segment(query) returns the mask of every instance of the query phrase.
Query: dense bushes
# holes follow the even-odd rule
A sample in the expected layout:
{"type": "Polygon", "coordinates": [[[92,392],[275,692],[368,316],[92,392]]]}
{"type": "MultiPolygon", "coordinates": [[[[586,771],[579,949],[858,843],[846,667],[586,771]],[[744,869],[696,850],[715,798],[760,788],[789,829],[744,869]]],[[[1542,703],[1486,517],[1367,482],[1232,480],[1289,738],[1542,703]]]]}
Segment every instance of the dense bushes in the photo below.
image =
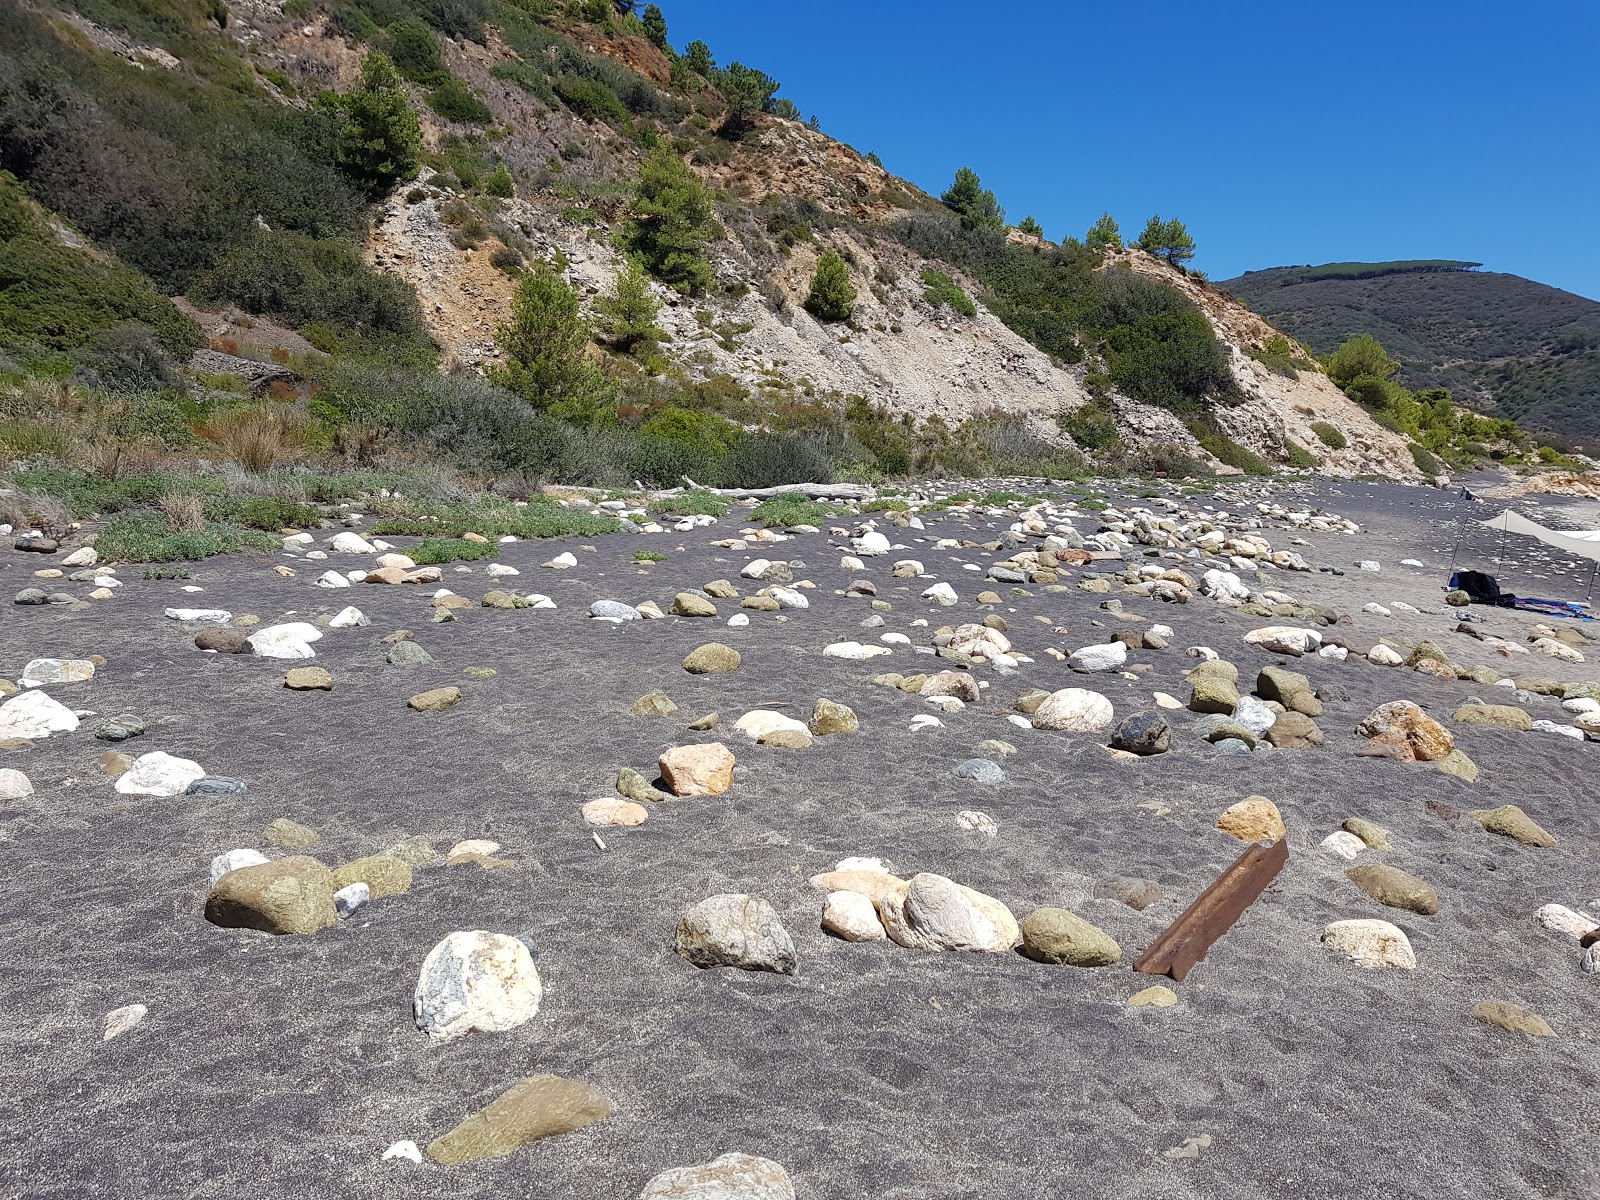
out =
{"type": "Polygon", "coordinates": [[[947,274],[928,268],[922,272],[925,301],[936,307],[944,306],[968,317],[976,317],[976,307],[964,290],[947,274]]]}
{"type": "Polygon", "coordinates": [[[1334,450],[1341,450],[1347,447],[1347,440],[1340,430],[1332,425],[1325,422],[1313,422],[1310,427],[1312,431],[1324,445],[1334,450]]]}

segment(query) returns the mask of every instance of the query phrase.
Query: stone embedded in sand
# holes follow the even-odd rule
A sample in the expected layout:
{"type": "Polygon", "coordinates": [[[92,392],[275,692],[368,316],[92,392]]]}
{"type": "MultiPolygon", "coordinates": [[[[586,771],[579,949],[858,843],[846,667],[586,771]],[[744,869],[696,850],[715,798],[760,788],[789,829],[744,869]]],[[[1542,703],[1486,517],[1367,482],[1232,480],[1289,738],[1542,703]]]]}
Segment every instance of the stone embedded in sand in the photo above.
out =
{"type": "Polygon", "coordinates": [[[1373,710],[1357,727],[1358,733],[1371,739],[1373,745],[1391,750],[1394,756],[1402,761],[1436,761],[1448,755],[1454,747],[1454,739],[1450,731],[1412,702],[1403,700],[1386,703],[1373,710]]]}
{"type": "Polygon", "coordinates": [[[316,830],[287,818],[280,817],[273,820],[266,828],[262,837],[268,844],[293,849],[305,849],[319,842],[319,835],[316,830]]]}
{"type": "Polygon", "coordinates": [[[448,1042],[475,1032],[499,1032],[518,1027],[536,1016],[543,990],[528,947],[515,937],[480,930],[451,932],[431,949],[422,966],[413,996],[416,1026],[436,1042],[448,1042]]]}
{"type": "Polygon", "coordinates": [[[675,796],[719,795],[727,791],[733,780],[733,770],[736,763],[734,755],[720,742],[674,747],[662,754],[657,762],[660,775],[675,796]]]}
{"type": "Polygon", "coordinates": [[[1139,755],[1153,755],[1166,752],[1170,745],[1171,727],[1167,720],[1158,712],[1144,712],[1133,714],[1123,719],[1113,732],[1110,743],[1113,748],[1139,755]]]}
{"type": "Polygon", "coordinates": [[[1357,965],[1369,969],[1389,968],[1412,969],[1416,967],[1415,954],[1404,932],[1389,922],[1372,919],[1334,921],[1326,927],[1322,939],[1325,945],[1344,954],[1357,965]]]}
{"type": "Polygon", "coordinates": [[[999,827],[994,818],[978,810],[964,810],[956,814],[956,825],[966,831],[980,833],[990,837],[998,837],[999,827]]]}
{"type": "Polygon", "coordinates": [[[1187,705],[1190,710],[1201,713],[1230,715],[1239,703],[1240,697],[1235,684],[1217,673],[1197,676],[1193,681],[1191,697],[1187,705]]]}
{"type": "Polygon", "coordinates": [[[507,1156],[528,1142],[581,1129],[613,1115],[615,1110],[610,1100],[590,1084],[544,1073],[523,1080],[426,1147],[427,1156],[441,1165],[451,1166],[507,1156]]]}
{"type": "Polygon", "coordinates": [[[208,887],[213,888],[222,877],[232,871],[269,862],[267,858],[257,850],[246,848],[238,848],[216,856],[210,862],[208,887]]]}
{"type": "Polygon", "coordinates": [[[1127,660],[1127,645],[1119,640],[1108,643],[1086,646],[1075,651],[1066,661],[1069,668],[1088,673],[1109,671],[1119,669],[1127,660]]]}
{"type": "Polygon", "coordinates": [[[1378,903],[1424,915],[1432,915],[1438,912],[1440,903],[1438,894],[1433,887],[1415,876],[1391,866],[1377,865],[1365,865],[1346,870],[1346,876],[1378,903]]]}
{"type": "Polygon", "coordinates": [[[1121,960],[1122,952],[1114,939],[1102,930],[1072,913],[1059,908],[1043,907],[1036,910],[1021,923],[1022,953],[1027,957],[1046,964],[1091,967],[1111,965],[1121,960]]]}
{"type": "MultiPolygon", "coordinates": [[[[1270,665],[1261,670],[1257,678],[1255,690],[1262,699],[1281,703],[1288,707],[1293,707],[1290,702],[1294,697],[1312,694],[1313,690],[1307,676],[1278,666],[1270,665]]],[[[1318,715],[1313,712],[1306,715],[1318,715]]]]}
{"type": "Polygon", "coordinates": [[[10,768],[2,768],[0,772],[0,800],[16,800],[32,795],[34,790],[30,780],[22,771],[10,768]]]}
{"type": "Polygon", "coordinates": [[[1374,646],[1368,651],[1366,656],[1369,662],[1375,665],[1390,667],[1402,665],[1404,658],[1392,648],[1381,643],[1374,646]]]}
{"type": "Polygon", "coordinates": [[[1246,643],[1272,652],[1293,655],[1315,654],[1321,645],[1322,637],[1315,630],[1286,626],[1269,626],[1250,631],[1244,638],[1246,643]]]}
{"type": "Polygon", "coordinates": [[[95,664],[85,659],[60,659],[42,658],[32,660],[25,665],[20,677],[24,684],[44,685],[86,681],[93,678],[95,671],[95,664]]]}
{"type": "Polygon", "coordinates": [[[148,1014],[148,1007],[142,1004],[132,1004],[114,1010],[106,1014],[103,1033],[103,1041],[109,1041],[138,1026],[148,1014]]]}
{"type": "Polygon", "coordinates": [[[693,592],[684,591],[676,594],[669,611],[674,615],[689,617],[714,617],[718,615],[718,611],[714,603],[704,595],[693,592]]]}
{"type": "Polygon", "coordinates": [[[1566,934],[1575,938],[1582,938],[1600,927],[1600,923],[1587,915],[1573,910],[1562,905],[1552,903],[1542,906],[1536,913],[1536,918],[1543,927],[1552,931],[1566,934]]]}
{"type": "Polygon", "coordinates": [[[227,610],[211,609],[167,608],[164,615],[168,618],[185,623],[202,622],[224,624],[232,620],[233,614],[227,610]]]}
{"type": "Polygon", "coordinates": [[[977,703],[982,698],[977,680],[970,672],[946,670],[926,676],[916,694],[926,697],[948,696],[957,698],[966,703],[977,703]]]}
{"type": "Polygon", "coordinates": [[[0,740],[45,738],[56,732],[65,732],[77,729],[80,720],[75,713],[42,691],[23,691],[0,704],[0,740]]]}
{"type": "Polygon", "coordinates": [[[680,919],[675,936],[675,952],[698,968],[725,967],[790,974],[797,970],[796,952],[792,941],[772,906],[761,897],[744,894],[724,894],[708,898],[689,908],[680,919]]]}
{"type": "Polygon", "coordinates": [[[630,715],[643,716],[664,716],[677,711],[677,706],[664,692],[657,690],[640,697],[629,708],[630,715]]]}
{"type": "Polygon", "coordinates": [[[198,649],[220,653],[253,653],[254,649],[243,630],[218,628],[204,630],[195,636],[194,643],[198,649]]]}
{"type": "Polygon", "coordinates": [[[1270,800],[1261,796],[1251,796],[1229,807],[1216,821],[1217,828],[1245,842],[1277,841],[1286,835],[1286,828],[1277,806],[1270,800]]]}
{"type": "Polygon", "coordinates": [[[1126,1002],[1128,1007],[1144,1007],[1165,1008],[1175,1006],[1178,1002],[1178,996],[1172,989],[1164,985],[1154,985],[1133,994],[1126,1002]]]}
{"type": "Polygon", "coordinates": [[[205,918],[221,927],[258,929],[273,934],[310,934],[334,924],[337,919],[333,898],[333,874],[324,864],[307,856],[295,856],[228,871],[215,882],[205,904],[205,918]]]}
{"type": "Polygon", "coordinates": [[[124,773],[134,765],[131,757],[118,751],[108,750],[99,757],[97,763],[102,773],[110,777],[115,777],[124,773]]]}
{"type": "Polygon", "coordinates": [[[1494,809],[1473,810],[1469,813],[1486,831],[1508,837],[1529,846],[1551,848],[1558,844],[1558,840],[1546,831],[1516,805],[1506,804],[1494,809]]]}
{"type": "Polygon", "coordinates": [[[341,919],[348,919],[366,905],[372,899],[369,885],[365,882],[357,881],[336,890],[333,897],[337,916],[341,919]]]}
{"type": "Polygon", "coordinates": [[[1392,849],[1386,830],[1371,821],[1357,817],[1350,817],[1343,822],[1342,829],[1355,836],[1368,847],[1386,853],[1392,849]]]}
{"type": "Polygon", "coordinates": [[[97,739],[115,742],[120,742],[139,735],[145,732],[145,722],[140,718],[132,714],[121,714],[104,721],[95,733],[97,739]]]}
{"type": "Polygon", "coordinates": [[[819,736],[854,733],[859,731],[859,719],[851,708],[843,704],[821,697],[815,702],[809,724],[810,731],[819,736]]]}
{"type": "Polygon", "coordinates": [[[1000,766],[991,760],[980,758],[972,758],[964,761],[956,766],[952,772],[954,776],[987,785],[996,785],[1005,782],[1005,775],[1000,766]]]}
{"type": "Polygon", "coordinates": [[[440,712],[452,707],[464,698],[459,688],[451,686],[426,691],[412,696],[407,701],[409,708],[419,712],[440,712]]]}
{"type": "Polygon", "coordinates": [[[637,1200],[795,1200],[795,1190],[787,1173],[781,1165],[771,1160],[740,1153],[727,1153],[707,1163],[665,1171],[650,1179],[637,1200]]]}
{"type": "Polygon", "coordinates": [[[684,658],[681,667],[690,674],[717,674],[734,672],[740,667],[742,659],[740,653],[730,646],[719,643],[708,643],[697,648],[684,658]]]}
{"type": "Polygon", "coordinates": [[[304,659],[316,657],[309,643],[322,639],[324,633],[314,625],[307,622],[291,622],[268,627],[253,634],[247,639],[254,653],[259,656],[281,659],[304,659]]]}
{"type": "Polygon", "coordinates": [[[1354,860],[1367,848],[1366,844],[1354,834],[1344,830],[1340,830],[1330,834],[1321,843],[1321,848],[1328,852],[1346,860],[1354,860]]]}
{"type": "Polygon", "coordinates": [[[963,950],[1006,954],[1020,942],[1021,934],[1015,918],[1002,902],[930,872],[914,876],[904,891],[886,890],[878,902],[880,916],[891,939],[907,948],[927,950],[963,950]]]}
{"type": "Polygon", "coordinates": [[[604,797],[589,801],[582,806],[581,813],[586,823],[596,826],[638,826],[648,819],[648,810],[641,805],[618,797],[604,797]]]}
{"type": "Polygon", "coordinates": [[[1266,741],[1279,749],[1290,750],[1304,750],[1322,746],[1325,741],[1325,734],[1310,717],[1299,711],[1288,711],[1278,716],[1266,734],[1266,741]]]}
{"type": "Polygon", "coordinates": [[[204,777],[206,773],[198,763],[156,751],[140,756],[129,770],[118,777],[115,787],[120,794],[145,795],[167,797],[183,794],[193,782],[204,777]]]}
{"type": "Polygon", "coordinates": [[[1522,731],[1532,730],[1533,719],[1525,710],[1509,705],[1479,704],[1468,704],[1457,708],[1452,714],[1452,721],[1463,724],[1495,727],[1522,731]]]}
{"type": "Polygon", "coordinates": [[[284,686],[292,690],[333,690],[333,678],[326,669],[319,667],[293,668],[285,673],[284,686]]]}
{"type": "Polygon", "coordinates": [[[1468,783],[1475,783],[1479,777],[1479,769],[1469,756],[1459,749],[1454,749],[1443,758],[1435,761],[1431,765],[1438,771],[1458,778],[1468,783]]]}
{"type": "Polygon", "coordinates": [[[1556,1037],[1556,1032],[1543,1018],[1533,1011],[1509,1001],[1491,1000],[1481,1002],[1474,1006],[1472,1016],[1481,1022],[1499,1027],[1509,1031],[1536,1037],[1556,1037]]]}
{"type": "Polygon", "coordinates": [[[1114,720],[1114,710],[1111,701],[1101,694],[1084,689],[1068,688],[1052,692],[1041,702],[1032,715],[1033,728],[1073,732],[1097,732],[1108,728],[1114,720]]]}
{"type": "Polygon", "coordinates": [[[863,893],[845,890],[837,890],[828,893],[824,901],[821,922],[821,927],[847,941],[854,942],[883,941],[888,937],[871,899],[863,893]]]}
{"type": "Polygon", "coordinates": [[[412,871],[410,865],[394,855],[378,854],[361,858],[341,866],[334,871],[333,882],[335,891],[361,881],[367,885],[372,899],[409,892],[412,881],[412,871]]]}
{"type": "Polygon", "coordinates": [[[618,793],[628,799],[644,803],[662,802],[670,798],[668,793],[654,787],[641,773],[630,767],[623,767],[619,771],[615,786],[618,793]]]}
{"type": "Polygon", "coordinates": [[[391,665],[424,665],[434,661],[431,655],[422,647],[413,641],[405,640],[391,645],[386,655],[386,662],[391,665]]]}

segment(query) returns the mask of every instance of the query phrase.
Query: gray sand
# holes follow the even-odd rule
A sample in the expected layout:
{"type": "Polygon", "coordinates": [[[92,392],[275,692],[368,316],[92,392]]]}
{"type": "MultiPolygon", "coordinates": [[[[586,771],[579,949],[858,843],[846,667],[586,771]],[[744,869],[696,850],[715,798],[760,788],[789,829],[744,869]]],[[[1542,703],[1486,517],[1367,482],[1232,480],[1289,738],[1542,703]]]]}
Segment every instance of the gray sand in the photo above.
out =
{"type": "MultiPolygon", "coordinates": [[[[194,565],[197,597],[125,567],[120,595],[83,613],[7,606],[0,613],[0,674],[13,678],[32,656],[105,655],[95,680],[47,689],[71,706],[151,720],[126,753],[164,750],[250,783],[243,797],[123,798],[98,771],[94,722],[0,758],[30,775],[37,794],[0,807],[0,1197],[53,1198],[507,1197],[632,1198],[655,1172],[737,1150],[782,1161],[807,1200],[1255,1197],[1502,1200],[1600,1195],[1595,1154],[1598,978],[1580,973],[1577,942],[1536,925],[1538,906],[1600,899],[1597,745],[1492,729],[1455,729],[1484,776],[1474,787],[1421,766],[1356,757],[1355,724],[1378,702],[1410,698],[1442,716],[1479,687],[1353,661],[1291,660],[1289,666],[1351,692],[1320,717],[1326,748],[1229,758],[1177,731],[1171,753],[1139,762],[1113,761],[1095,736],[1024,731],[1005,722],[1008,702],[1027,687],[1093,686],[1127,715],[1161,689],[1186,699],[1184,645],[1208,643],[1251,678],[1271,657],[1240,640],[1263,621],[1214,606],[1125,599],[1127,609],[1178,630],[1172,649],[1129,655],[1155,668],[1144,680],[1074,675],[1041,651],[1099,642],[1127,624],[1080,590],[1005,601],[1013,641],[1037,660],[1007,678],[980,667],[987,698],[926,733],[907,730],[923,701],[870,683],[874,673],[930,668],[907,648],[863,664],[822,657],[827,643],[981,619],[982,551],[935,551],[909,530],[886,530],[913,549],[869,561],[869,575],[893,606],[883,630],[859,630],[871,601],[832,594],[849,580],[825,534],[803,536],[763,554],[804,559],[814,607],[730,629],[722,620],[672,619],[614,627],[586,618],[590,599],[659,600],[737,570],[750,555],[708,547],[738,522],[684,535],[603,538],[567,573],[536,566],[579,540],[508,546],[500,558],[523,573],[500,584],[445,568],[445,583],[475,599],[493,585],[549,593],[559,610],[470,611],[433,626],[425,587],[323,590],[273,576],[258,556],[194,565]],[[1116,936],[1127,957],[1111,969],[1048,968],[1015,955],[927,954],[827,937],[808,877],[847,855],[880,855],[902,874],[933,870],[1002,899],[1021,919],[1039,904],[1071,908],[1116,936]],[[332,866],[421,834],[443,849],[462,837],[493,837],[519,868],[421,870],[412,889],[315,936],[275,938],[211,927],[200,917],[210,857],[259,840],[279,815],[321,831],[314,854],[332,866]],[[1130,962],[1243,847],[1212,826],[1221,809],[1253,792],[1274,798],[1290,827],[1290,866],[1160,1010],[1126,1008],[1126,997],[1155,981],[1130,962]],[[449,930],[529,931],[546,991],[538,1017],[521,1028],[437,1047],[414,1028],[409,1003],[422,957],[449,930]],[[616,1102],[615,1118],[488,1163],[453,1169],[379,1160],[397,1138],[425,1144],[522,1077],[544,1071],[590,1080],[616,1102]],[[333,693],[285,691],[282,661],[202,654],[163,607],[197,602],[276,619],[358,605],[374,622],[315,643],[333,693]],[[671,952],[679,912],[725,890],[765,895],[799,947],[797,977],[695,969],[671,952]],[[603,853],[577,814],[629,764],[649,774],[666,746],[719,738],[739,757],[731,793],[654,806],[644,827],[602,830],[603,853]],[[1380,908],[1316,845],[1352,814],[1387,826],[1396,850],[1372,857],[1427,878],[1443,901],[1433,918],[1380,908]],[[819,695],[852,705],[863,730],[795,751],[757,747],[728,726],[747,708],[776,705],[803,719],[819,695]],[[1328,921],[1380,917],[1406,929],[1420,960],[1416,971],[1361,972],[1318,944],[1328,921]],[[1557,850],[1532,850],[1428,811],[1428,800],[1468,809],[1515,801],[1562,839],[1557,850]],[[1494,997],[1528,1004],[1562,1035],[1527,1039],[1471,1020],[1473,1003],[1494,997]],[[986,787],[949,774],[984,737],[1014,742],[1005,783],[986,787]],[[1108,874],[1156,879],[1165,897],[1143,913],[1090,895],[1108,874]],[[678,660],[711,639],[745,654],[738,674],[690,678],[678,660]],[[894,558],[917,557],[963,596],[950,610],[916,598],[932,581],[889,578],[894,558]],[[411,627],[436,663],[390,668],[378,638],[411,627]],[[408,712],[407,695],[458,684],[468,699],[443,715],[408,712]],[[151,1008],[141,1027],[103,1044],[103,1014],[135,1001],[151,1008]],[[659,687],[680,706],[661,720],[628,716],[628,704],[659,687]],[[997,818],[999,838],[960,831],[953,817],[971,807],[997,818]],[[725,727],[694,735],[687,722],[714,708],[725,727]],[[670,553],[647,570],[628,561],[640,545],[670,553]],[[1201,1134],[1212,1140],[1193,1157],[1166,1155],[1201,1134]]],[[[1351,573],[1274,577],[1285,591],[1358,614],[1352,636],[1434,636],[1459,660],[1552,677],[1600,680],[1598,670],[1521,657],[1508,667],[1440,618],[1362,617],[1367,599],[1437,605],[1456,503],[1434,491],[1340,485],[1327,504],[1371,527],[1360,536],[1313,536],[1306,557],[1351,573]],[[1355,573],[1356,558],[1380,558],[1382,574],[1355,573]]],[[[0,589],[9,599],[41,561],[0,550],[0,589]]],[[[929,536],[988,536],[975,521],[930,519],[929,536]]],[[[1486,626],[1521,641],[1536,617],[1506,613],[1486,626]]]]}

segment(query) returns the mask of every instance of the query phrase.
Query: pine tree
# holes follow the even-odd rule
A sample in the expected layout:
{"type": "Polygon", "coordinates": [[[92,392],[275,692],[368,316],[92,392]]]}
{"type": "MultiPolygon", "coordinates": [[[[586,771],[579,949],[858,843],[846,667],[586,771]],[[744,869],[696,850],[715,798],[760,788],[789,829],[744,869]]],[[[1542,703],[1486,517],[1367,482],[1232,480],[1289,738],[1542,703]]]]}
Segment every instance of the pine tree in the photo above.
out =
{"type": "Polygon", "coordinates": [[[1017,228],[1022,233],[1042,240],[1045,236],[1042,227],[1033,216],[1029,215],[1024,218],[1017,228]]]}
{"type": "Polygon", "coordinates": [[[670,148],[663,146],[647,155],[641,167],[638,192],[628,230],[629,247],[639,255],[649,273],[683,294],[696,295],[706,291],[714,282],[713,270],[705,254],[705,244],[720,231],[710,192],[670,148]]]}
{"type": "Polygon", "coordinates": [[[484,182],[483,189],[486,194],[497,198],[510,199],[514,196],[514,182],[505,161],[501,160],[497,164],[496,168],[484,182]]]}
{"type": "Polygon", "coordinates": [[[385,54],[374,51],[366,56],[358,85],[336,101],[344,120],[338,136],[337,166],[374,197],[382,197],[400,180],[409,177],[420,164],[423,149],[420,126],[416,113],[412,110],[399,72],[385,54]]]}
{"type": "Polygon", "coordinates": [[[1172,266],[1180,267],[1195,255],[1195,245],[1182,222],[1175,220],[1163,221],[1158,214],[1151,217],[1136,244],[1141,249],[1166,261],[1172,266]]]}
{"type": "Polygon", "coordinates": [[[1005,214],[992,191],[983,189],[978,174],[969,167],[962,167],[957,172],[952,187],[943,194],[941,199],[944,204],[960,215],[963,226],[969,229],[1001,230],[1005,223],[1005,214]]]}
{"type": "Polygon", "coordinates": [[[818,261],[804,308],[820,321],[835,322],[849,320],[858,295],[851,284],[847,265],[841,256],[831,251],[823,254],[818,261]]]}
{"type": "Polygon", "coordinates": [[[715,69],[715,61],[708,45],[704,41],[696,39],[687,44],[682,57],[690,68],[697,74],[709,80],[715,69]]]}
{"type": "Polygon", "coordinates": [[[1121,249],[1123,245],[1118,225],[1109,212],[1103,212],[1101,216],[1087,232],[1085,243],[1088,248],[1097,250],[1110,249],[1121,249]]]}
{"type": "Polygon", "coordinates": [[[641,19],[647,38],[660,49],[665,50],[669,48],[667,23],[663,13],[658,5],[650,4],[643,12],[641,19]]]}
{"type": "Polygon", "coordinates": [[[524,272],[511,305],[511,322],[497,329],[496,340],[505,354],[506,364],[493,372],[494,382],[519,394],[537,407],[548,409],[566,418],[588,423],[610,399],[605,381],[596,366],[585,356],[592,330],[583,316],[578,295],[557,272],[542,263],[524,272]]]}
{"type": "Polygon", "coordinates": [[[630,351],[642,343],[655,343],[665,335],[655,324],[661,305],[651,288],[648,276],[638,258],[630,257],[617,277],[612,294],[596,301],[596,307],[602,315],[602,329],[616,347],[624,351],[630,351]]]}

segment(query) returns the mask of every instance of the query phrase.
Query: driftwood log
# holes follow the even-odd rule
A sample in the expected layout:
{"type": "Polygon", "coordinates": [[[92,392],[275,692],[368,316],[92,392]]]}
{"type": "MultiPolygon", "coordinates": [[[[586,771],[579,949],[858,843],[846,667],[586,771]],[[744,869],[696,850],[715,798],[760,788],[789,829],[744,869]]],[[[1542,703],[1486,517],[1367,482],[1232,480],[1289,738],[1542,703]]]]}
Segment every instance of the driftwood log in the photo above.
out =
{"type": "Polygon", "coordinates": [[[1192,904],[1163,932],[1134,964],[1134,971],[1148,974],[1167,975],[1180,982],[1209,949],[1234,924],[1253,901],[1274,880],[1288,860],[1287,838],[1272,843],[1252,845],[1194,900],[1192,904]]]}
{"type": "Polygon", "coordinates": [[[868,485],[842,483],[837,484],[804,483],[765,488],[713,488],[698,484],[689,477],[683,476],[685,488],[676,488],[660,491],[654,494],[665,497],[681,495],[686,489],[703,491],[735,499],[768,499],[782,494],[801,493],[812,499],[864,501],[873,499],[876,494],[875,489],[868,485]]]}

